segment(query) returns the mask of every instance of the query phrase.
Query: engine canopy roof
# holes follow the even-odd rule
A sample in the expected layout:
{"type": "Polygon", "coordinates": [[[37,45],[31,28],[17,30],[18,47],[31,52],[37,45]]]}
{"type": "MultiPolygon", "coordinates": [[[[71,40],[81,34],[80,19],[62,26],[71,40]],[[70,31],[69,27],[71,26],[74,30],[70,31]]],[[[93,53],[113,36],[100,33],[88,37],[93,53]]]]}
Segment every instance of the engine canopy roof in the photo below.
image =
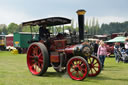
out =
{"type": "Polygon", "coordinates": [[[34,26],[38,25],[39,26],[43,25],[50,26],[62,25],[66,24],[70,24],[71,22],[71,20],[67,18],[61,17],[51,17],[47,18],[36,20],[25,22],[22,23],[23,26],[28,26],[26,25],[34,26]]]}

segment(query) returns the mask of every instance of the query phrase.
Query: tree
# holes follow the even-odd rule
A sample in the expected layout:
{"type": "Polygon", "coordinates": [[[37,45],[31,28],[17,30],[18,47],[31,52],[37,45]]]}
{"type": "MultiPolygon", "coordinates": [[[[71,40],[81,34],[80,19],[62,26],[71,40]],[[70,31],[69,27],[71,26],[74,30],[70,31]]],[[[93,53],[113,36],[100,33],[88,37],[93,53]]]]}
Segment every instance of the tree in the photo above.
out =
{"type": "Polygon", "coordinates": [[[20,32],[19,31],[19,26],[18,25],[14,23],[10,23],[7,28],[8,29],[8,33],[20,32]]]}
{"type": "Polygon", "coordinates": [[[93,35],[92,34],[92,28],[90,27],[92,27],[91,23],[92,24],[90,19],[89,24],[89,34],[93,35]]]}
{"type": "Polygon", "coordinates": [[[2,31],[0,28],[0,33],[1,35],[2,31]]]}
{"type": "Polygon", "coordinates": [[[71,26],[71,32],[74,28],[74,19],[72,19],[71,26]]]}
{"type": "Polygon", "coordinates": [[[30,26],[25,26],[22,28],[22,32],[31,32],[30,26]]]}
{"type": "Polygon", "coordinates": [[[99,34],[99,28],[100,30],[98,19],[96,20],[95,31],[96,29],[95,33],[96,35],[99,34]]]}
{"type": "Polygon", "coordinates": [[[22,28],[23,29],[21,24],[20,23],[18,30],[19,28],[19,32],[22,32],[22,28]]]}
{"type": "Polygon", "coordinates": [[[0,24],[0,35],[1,33],[8,34],[7,26],[4,24],[0,24]]]}
{"type": "Polygon", "coordinates": [[[109,24],[102,24],[100,31],[102,31],[99,33],[106,34],[110,34],[115,33],[124,32],[128,31],[128,21],[122,23],[116,22],[112,22],[109,24]]]}
{"type": "Polygon", "coordinates": [[[95,18],[93,16],[92,23],[92,28],[91,26],[92,31],[92,35],[95,35],[95,18]]]}
{"type": "Polygon", "coordinates": [[[4,26],[2,31],[6,36],[8,33],[8,31],[6,26],[4,26]]]}
{"type": "Polygon", "coordinates": [[[85,30],[88,34],[89,31],[88,20],[87,18],[85,26],[85,30]]]}

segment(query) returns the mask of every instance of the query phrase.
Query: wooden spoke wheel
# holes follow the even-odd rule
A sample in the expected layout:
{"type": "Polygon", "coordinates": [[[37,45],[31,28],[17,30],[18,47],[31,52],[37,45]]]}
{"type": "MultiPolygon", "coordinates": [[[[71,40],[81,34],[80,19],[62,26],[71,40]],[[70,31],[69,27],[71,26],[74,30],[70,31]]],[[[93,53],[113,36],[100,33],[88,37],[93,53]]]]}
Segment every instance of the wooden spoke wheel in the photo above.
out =
{"type": "Polygon", "coordinates": [[[88,76],[91,77],[97,76],[101,71],[102,67],[100,60],[95,56],[90,56],[92,57],[88,57],[88,61],[89,67],[90,68],[88,76]]]}
{"type": "Polygon", "coordinates": [[[88,76],[89,68],[87,61],[83,58],[79,56],[75,56],[77,57],[73,57],[68,61],[67,66],[67,72],[70,77],[74,80],[82,80],[86,78],[88,76]]]}
{"type": "Polygon", "coordinates": [[[39,76],[45,73],[47,70],[49,63],[49,58],[47,49],[44,44],[40,43],[33,43],[29,46],[27,54],[27,63],[29,71],[34,75],[38,75],[39,76]]]}

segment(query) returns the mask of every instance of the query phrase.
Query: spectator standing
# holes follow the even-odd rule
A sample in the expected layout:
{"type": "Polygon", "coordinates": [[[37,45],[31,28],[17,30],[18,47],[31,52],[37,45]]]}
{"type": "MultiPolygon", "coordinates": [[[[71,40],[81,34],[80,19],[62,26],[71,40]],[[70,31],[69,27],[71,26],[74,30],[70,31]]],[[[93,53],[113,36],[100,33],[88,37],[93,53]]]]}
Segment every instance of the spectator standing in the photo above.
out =
{"type": "Polygon", "coordinates": [[[98,48],[97,55],[100,60],[102,65],[102,70],[104,67],[104,62],[107,55],[107,50],[103,41],[100,41],[99,44],[100,44],[98,48]]]}
{"type": "Polygon", "coordinates": [[[128,53],[128,38],[126,38],[125,43],[125,47],[127,55],[128,53]]]}
{"type": "Polygon", "coordinates": [[[118,43],[116,42],[114,46],[114,54],[116,62],[119,63],[119,57],[118,52],[120,48],[120,43],[118,43]]]}
{"type": "Polygon", "coordinates": [[[99,40],[96,40],[96,41],[94,45],[94,55],[98,56],[97,55],[97,53],[99,45],[99,40]]]}

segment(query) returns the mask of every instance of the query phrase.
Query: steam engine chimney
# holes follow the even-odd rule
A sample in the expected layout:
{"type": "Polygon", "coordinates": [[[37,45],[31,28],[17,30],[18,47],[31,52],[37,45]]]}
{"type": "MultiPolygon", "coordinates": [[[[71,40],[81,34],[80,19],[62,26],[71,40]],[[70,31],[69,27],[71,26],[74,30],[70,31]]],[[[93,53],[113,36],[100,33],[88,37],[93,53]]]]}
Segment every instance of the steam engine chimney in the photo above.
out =
{"type": "Polygon", "coordinates": [[[79,30],[79,41],[80,43],[84,41],[84,15],[86,12],[86,11],[82,9],[83,10],[78,10],[76,13],[78,14],[78,18],[79,30]]]}

